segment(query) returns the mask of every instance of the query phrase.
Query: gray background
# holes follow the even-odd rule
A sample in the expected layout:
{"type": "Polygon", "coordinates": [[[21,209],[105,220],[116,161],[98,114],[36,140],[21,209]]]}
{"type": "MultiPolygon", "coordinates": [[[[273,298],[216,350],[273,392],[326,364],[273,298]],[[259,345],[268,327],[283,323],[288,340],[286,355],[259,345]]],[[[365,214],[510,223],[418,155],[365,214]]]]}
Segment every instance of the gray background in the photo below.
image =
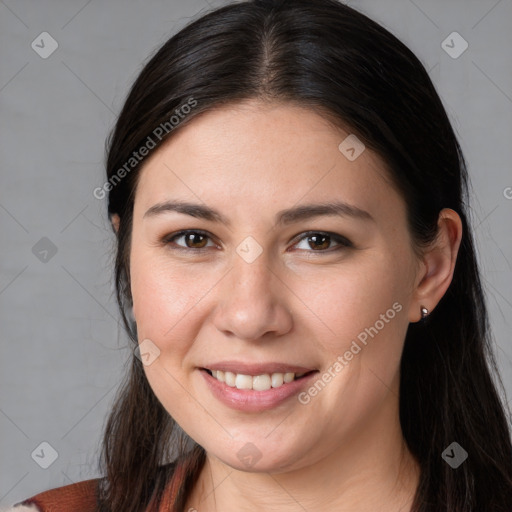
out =
{"type": "MultiPolygon", "coordinates": [[[[190,20],[225,2],[209,0],[152,1],[52,1],[0,0],[0,135],[0,350],[0,505],[8,505],[43,490],[98,476],[96,462],[102,428],[130,352],[118,320],[111,275],[114,250],[113,236],[107,223],[105,203],[93,198],[92,189],[103,184],[103,143],[120,109],[126,93],[148,55],[190,20]],[[45,440],[58,452],[58,459],[47,469],[40,468],[30,455],[45,440]],[[58,42],[58,49],[45,60],[31,48],[31,43],[45,30],[58,42]]],[[[422,60],[438,89],[465,152],[473,185],[473,221],[500,365],[508,395],[512,398],[512,341],[510,337],[512,304],[512,198],[512,152],[512,0],[383,0],[354,0],[349,3],[378,21],[404,41],[422,60]],[[455,30],[470,44],[467,50],[455,60],[440,45],[455,30]]]]}

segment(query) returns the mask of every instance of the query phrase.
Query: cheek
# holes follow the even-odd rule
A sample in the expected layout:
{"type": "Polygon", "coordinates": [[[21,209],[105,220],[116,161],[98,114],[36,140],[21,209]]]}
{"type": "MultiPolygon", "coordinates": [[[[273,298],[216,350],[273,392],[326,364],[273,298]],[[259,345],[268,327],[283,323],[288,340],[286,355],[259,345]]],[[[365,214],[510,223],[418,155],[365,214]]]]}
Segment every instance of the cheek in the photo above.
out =
{"type": "Polygon", "coordinates": [[[205,279],[178,269],[176,265],[172,266],[162,258],[149,251],[138,250],[132,252],[130,272],[131,276],[131,286],[139,345],[148,339],[158,347],[159,354],[152,364],[143,367],[147,378],[153,391],[166,410],[181,424],[186,424],[190,415],[201,416],[201,411],[183,385],[184,378],[183,365],[198,333],[199,322],[197,316],[200,311],[198,306],[205,292],[205,279]]]}
{"type": "Polygon", "coordinates": [[[303,298],[305,315],[311,316],[310,312],[314,313],[311,322],[316,321],[324,348],[332,355],[342,353],[349,349],[352,341],[358,339],[364,344],[366,338],[373,339],[368,331],[380,339],[388,339],[388,347],[397,340],[397,333],[403,332],[405,306],[404,302],[407,295],[407,288],[403,274],[404,262],[394,262],[392,258],[376,254],[368,254],[352,265],[341,266],[337,269],[323,275],[316,273],[315,277],[304,276],[297,293],[299,297],[303,298]]]}
{"type": "Polygon", "coordinates": [[[139,341],[148,338],[155,342],[164,355],[171,353],[178,355],[186,351],[193,342],[199,325],[197,316],[201,311],[201,302],[219,279],[220,271],[202,272],[190,266],[172,264],[164,255],[156,255],[147,249],[132,250],[130,271],[134,313],[136,319],[139,341]]]}
{"type": "Polygon", "coordinates": [[[407,258],[394,258],[383,251],[380,255],[375,253],[359,261],[357,265],[331,273],[330,278],[316,279],[314,288],[304,282],[298,295],[305,297],[309,288],[309,307],[317,315],[310,320],[308,332],[314,334],[319,347],[323,352],[325,365],[335,376],[327,386],[330,391],[322,395],[312,406],[315,410],[314,417],[320,417],[325,410],[340,411],[333,414],[328,422],[333,433],[338,432],[340,424],[346,424],[348,428],[366,421],[396,382],[408,322],[407,313],[408,287],[407,258]]]}

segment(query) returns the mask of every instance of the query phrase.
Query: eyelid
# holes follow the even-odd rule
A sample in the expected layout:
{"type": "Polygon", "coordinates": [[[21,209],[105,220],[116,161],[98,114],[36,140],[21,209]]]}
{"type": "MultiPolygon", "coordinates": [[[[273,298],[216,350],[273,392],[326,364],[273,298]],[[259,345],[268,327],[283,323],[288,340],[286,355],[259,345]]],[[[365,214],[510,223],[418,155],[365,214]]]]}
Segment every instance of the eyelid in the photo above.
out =
{"type": "MultiPolygon", "coordinates": [[[[206,231],[199,229],[185,229],[180,231],[172,233],[163,237],[161,240],[164,245],[171,244],[173,240],[192,233],[202,235],[206,237],[211,241],[215,243],[215,237],[210,233],[206,231]]],[[[173,248],[179,250],[198,252],[207,248],[193,248],[184,246],[177,245],[173,248]]]]}
{"type": "MultiPolygon", "coordinates": [[[[352,242],[347,238],[339,234],[333,232],[318,230],[310,230],[306,231],[303,231],[292,237],[288,243],[294,242],[293,246],[312,235],[325,235],[329,237],[339,245],[325,250],[306,250],[306,252],[315,253],[328,253],[336,251],[337,248],[353,248],[354,246],[352,242]]],[[[172,233],[163,237],[161,241],[165,245],[170,244],[174,240],[191,233],[203,235],[214,243],[215,243],[215,237],[210,233],[201,229],[186,229],[172,233]]],[[[194,248],[177,245],[173,249],[196,252],[201,251],[208,247],[198,248],[194,248]]]]}
{"type": "Polygon", "coordinates": [[[337,247],[353,248],[354,246],[352,242],[347,238],[339,234],[333,232],[318,230],[310,230],[308,231],[302,232],[297,235],[290,240],[290,242],[294,242],[294,245],[309,237],[313,235],[325,235],[331,238],[331,241],[335,241],[338,245],[336,247],[323,250],[310,250],[306,252],[315,253],[326,253],[335,251],[337,247]]]}

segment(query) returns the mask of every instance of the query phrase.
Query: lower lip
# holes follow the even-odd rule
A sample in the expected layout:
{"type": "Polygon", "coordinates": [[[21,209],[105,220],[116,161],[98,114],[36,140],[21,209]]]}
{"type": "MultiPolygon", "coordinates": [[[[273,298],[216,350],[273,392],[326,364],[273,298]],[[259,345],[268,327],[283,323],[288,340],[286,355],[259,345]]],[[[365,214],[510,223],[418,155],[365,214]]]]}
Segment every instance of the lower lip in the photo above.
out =
{"type": "Polygon", "coordinates": [[[259,412],[273,408],[292,396],[300,392],[300,390],[307,386],[311,380],[318,372],[314,372],[292,382],[283,384],[282,386],[264,391],[246,390],[231,387],[213,377],[205,369],[199,369],[214,396],[223,403],[229,407],[238,410],[249,412],[259,412]]]}

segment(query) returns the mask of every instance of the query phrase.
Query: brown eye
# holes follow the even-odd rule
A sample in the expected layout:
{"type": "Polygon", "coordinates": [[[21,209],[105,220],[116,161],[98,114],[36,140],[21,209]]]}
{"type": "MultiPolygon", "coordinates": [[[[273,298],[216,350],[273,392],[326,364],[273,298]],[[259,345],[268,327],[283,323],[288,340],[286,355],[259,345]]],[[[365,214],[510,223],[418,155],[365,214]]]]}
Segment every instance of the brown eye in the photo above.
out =
{"type": "Polygon", "coordinates": [[[201,248],[205,246],[206,245],[207,237],[199,233],[195,233],[193,232],[185,235],[184,236],[186,243],[187,247],[194,248],[201,248]]]}
{"type": "Polygon", "coordinates": [[[163,243],[166,244],[175,245],[179,249],[188,250],[186,249],[195,250],[199,250],[207,247],[207,244],[211,237],[204,232],[191,230],[186,231],[182,231],[174,235],[168,236],[163,239],[163,243]],[[178,243],[175,241],[181,240],[179,239],[183,239],[183,243],[178,243]]]}
{"type": "Polygon", "coordinates": [[[313,252],[332,252],[352,247],[354,246],[349,240],[342,236],[334,233],[318,232],[311,232],[304,233],[296,245],[298,249],[313,252]],[[335,247],[331,247],[333,243],[335,243],[335,247]],[[302,248],[299,244],[303,244],[302,248]]]}
{"type": "Polygon", "coordinates": [[[308,242],[310,246],[313,250],[326,249],[327,249],[330,244],[330,236],[321,234],[319,235],[313,235],[308,237],[308,242]]]}

